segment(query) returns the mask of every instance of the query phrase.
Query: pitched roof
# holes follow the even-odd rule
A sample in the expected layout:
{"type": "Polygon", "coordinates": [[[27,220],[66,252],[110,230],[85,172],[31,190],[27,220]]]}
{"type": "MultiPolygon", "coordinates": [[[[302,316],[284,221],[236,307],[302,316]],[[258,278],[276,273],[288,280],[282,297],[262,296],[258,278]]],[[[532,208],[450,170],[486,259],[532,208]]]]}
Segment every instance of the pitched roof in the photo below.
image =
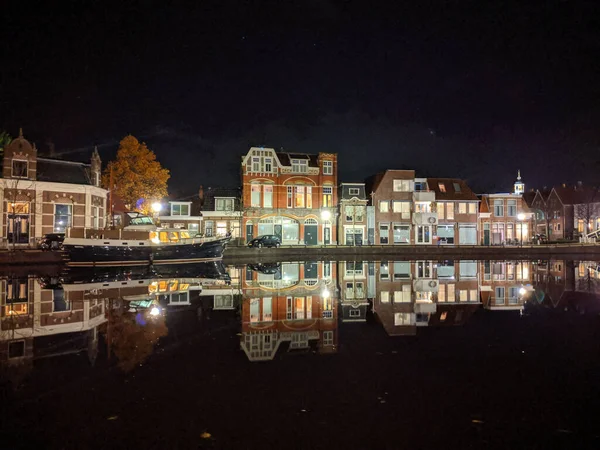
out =
{"type": "Polygon", "coordinates": [[[85,163],[68,161],[56,159],[37,157],[37,180],[41,181],[54,182],[91,185],[90,172],[90,165],[85,163]]]}
{"type": "Polygon", "coordinates": [[[536,192],[534,191],[530,191],[523,193],[523,197],[522,195],[523,200],[528,207],[531,208],[533,201],[536,195],[536,192]]]}
{"type": "Polygon", "coordinates": [[[215,199],[220,197],[229,198],[234,198],[234,210],[239,212],[240,208],[240,200],[241,193],[239,188],[232,188],[220,187],[212,188],[210,187],[204,190],[204,202],[202,208],[203,211],[215,211],[215,199]]]}
{"type": "Polygon", "coordinates": [[[489,207],[489,203],[487,195],[477,195],[480,200],[479,212],[482,213],[490,213],[491,211],[489,207]]]}
{"type": "Polygon", "coordinates": [[[282,165],[287,166],[291,166],[292,164],[291,160],[293,159],[308,160],[308,167],[319,167],[318,160],[318,154],[291,153],[283,152],[276,152],[277,157],[282,165]]]}
{"type": "Polygon", "coordinates": [[[600,201],[600,195],[596,189],[590,186],[560,186],[553,189],[563,205],[583,204],[587,203],[600,201]]]}
{"type": "Polygon", "coordinates": [[[342,200],[348,200],[352,198],[357,198],[363,200],[367,200],[365,189],[365,183],[342,183],[341,188],[338,192],[342,200]],[[358,194],[350,195],[350,189],[357,189],[359,190],[358,194]]]}
{"type": "Polygon", "coordinates": [[[463,200],[474,201],[479,200],[477,196],[469,187],[464,180],[452,178],[427,178],[427,181],[429,189],[434,191],[436,196],[436,200],[463,200]],[[444,186],[445,192],[442,191],[441,186],[444,186]]]}

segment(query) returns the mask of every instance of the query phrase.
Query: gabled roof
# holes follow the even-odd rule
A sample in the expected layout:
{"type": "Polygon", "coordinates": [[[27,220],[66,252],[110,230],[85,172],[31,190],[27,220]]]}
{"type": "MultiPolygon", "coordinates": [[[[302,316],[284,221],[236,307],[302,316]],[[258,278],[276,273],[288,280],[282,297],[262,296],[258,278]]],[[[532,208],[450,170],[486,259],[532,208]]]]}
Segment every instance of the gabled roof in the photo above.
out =
{"type": "Polygon", "coordinates": [[[596,189],[590,186],[561,186],[553,188],[553,189],[563,205],[567,205],[582,204],[600,201],[600,195],[596,189]]]}
{"type": "Polygon", "coordinates": [[[488,198],[486,195],[478,195],[479,201],[480,199],[479,212],[482,213],[490,213],[491,211],[489,207],[489,203],[488,198]]]}
{"type": "Polygon", "coordinates": [[[523,193],[522,197],[525,204],[526,204],[530,209],[537,192],[533,191],[530,191],[523,193]]]}
{"type": "Polygon", "coordinates": [[[90,165],[85,163],[68,161],[56,159],[37,157],[37,181],[56,182],[91,185],[90,172],[90,165]]]}
{"type": "Polygon", "coordinates": [[[234,210],[239,212],[240,208],[240,199],[241,193],[239,188],[233,188],[219,187],[213,188],[209,187],[204,190],[204,201],[202,209],[204,211],[215,211],[215,199],[220,197],[225,198],[234,198],[234,210]]]}
{"type": "Polygon", "coordinates": [[[392,176],[396,173],[401,176],[405,177],[404,179],[415,179],[415,170],[397,169],[389,169],[378,173],[370,177],[366,181],[366,190],[369,194],[377,191],[383,179],[388,175],[392,176]]]}
{"type": "Polygon", "coordinates": [[[429,189],[434,191],[436,195],[436,200],[456,200],[475,201],[479,200],[476,194],[469,187],[464,180],[452,178],[428,178],[427,181],[429,189]],[[442,193],[441,186],[445,186],[445,192],[442,193]]]}

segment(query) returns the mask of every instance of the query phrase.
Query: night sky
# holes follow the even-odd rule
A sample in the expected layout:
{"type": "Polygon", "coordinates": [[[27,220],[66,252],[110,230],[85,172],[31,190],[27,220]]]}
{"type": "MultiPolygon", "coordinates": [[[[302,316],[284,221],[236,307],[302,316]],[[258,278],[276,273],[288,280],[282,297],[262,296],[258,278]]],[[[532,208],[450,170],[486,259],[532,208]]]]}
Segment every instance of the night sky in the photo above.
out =
{"type": "Polygon", "coordinates": [[[387,7],[368,2],[314,0],[265,2],[240,1],[154,2],[107,2],[90,0],[53,2],[4,2],[0,35],[0,128],[16,135],[20,126],[44,153],[52,144],[61,157],[86,161],[96,144],[105,162],[114,157],[119,139],[130,133],[146,141],[164,166],[171,170],[170,192],[196,192],[198,186],[239,185],[239,160],[251,144],[302,152],[338,152],[340,181],[359,181],[385,168],[415,168],[419,176],[464,177],[476,191],[509,191],[520,167],[528,188],[575,181],[599,182],[600,140],[600,16],[597,2],[546,1],[543,8],[523,5],[535,2],[443,1],[388,2],[387,7]]]}

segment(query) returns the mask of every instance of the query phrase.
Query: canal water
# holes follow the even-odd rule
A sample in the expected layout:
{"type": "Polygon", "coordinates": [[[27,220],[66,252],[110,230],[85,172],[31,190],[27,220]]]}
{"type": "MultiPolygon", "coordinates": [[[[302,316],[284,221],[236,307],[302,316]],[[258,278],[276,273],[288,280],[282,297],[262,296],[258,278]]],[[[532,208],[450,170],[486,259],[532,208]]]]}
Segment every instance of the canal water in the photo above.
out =
{"type": "Polygon", "coordinates": [[[597,420],[600,407],[600,279],[597,261],[310,261],[226,266],[220,263],[134,268],[5,270],[0,276],[2,302],[0,443],[2,448],[222,448],[226,449],[335,448],[600,448],[600,431],[597,420]]]}

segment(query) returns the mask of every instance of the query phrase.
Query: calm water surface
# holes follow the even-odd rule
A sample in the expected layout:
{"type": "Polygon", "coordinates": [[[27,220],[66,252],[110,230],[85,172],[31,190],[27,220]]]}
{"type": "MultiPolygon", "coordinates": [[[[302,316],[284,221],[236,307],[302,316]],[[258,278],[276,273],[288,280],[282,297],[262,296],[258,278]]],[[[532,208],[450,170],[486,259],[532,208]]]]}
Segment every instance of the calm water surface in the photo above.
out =
{"type": "Polygon", "coordinates": [[[392,448],[600,448],[600,431],[597,420],[600,409],[600,278],[595,261],[314,261],[227,266],[218,263],[124,269],[77,269],[27,273],[12,271],[1,274],[2,320],[0,347],[2,383],[0,439],[4,448],[392,448]]]}

